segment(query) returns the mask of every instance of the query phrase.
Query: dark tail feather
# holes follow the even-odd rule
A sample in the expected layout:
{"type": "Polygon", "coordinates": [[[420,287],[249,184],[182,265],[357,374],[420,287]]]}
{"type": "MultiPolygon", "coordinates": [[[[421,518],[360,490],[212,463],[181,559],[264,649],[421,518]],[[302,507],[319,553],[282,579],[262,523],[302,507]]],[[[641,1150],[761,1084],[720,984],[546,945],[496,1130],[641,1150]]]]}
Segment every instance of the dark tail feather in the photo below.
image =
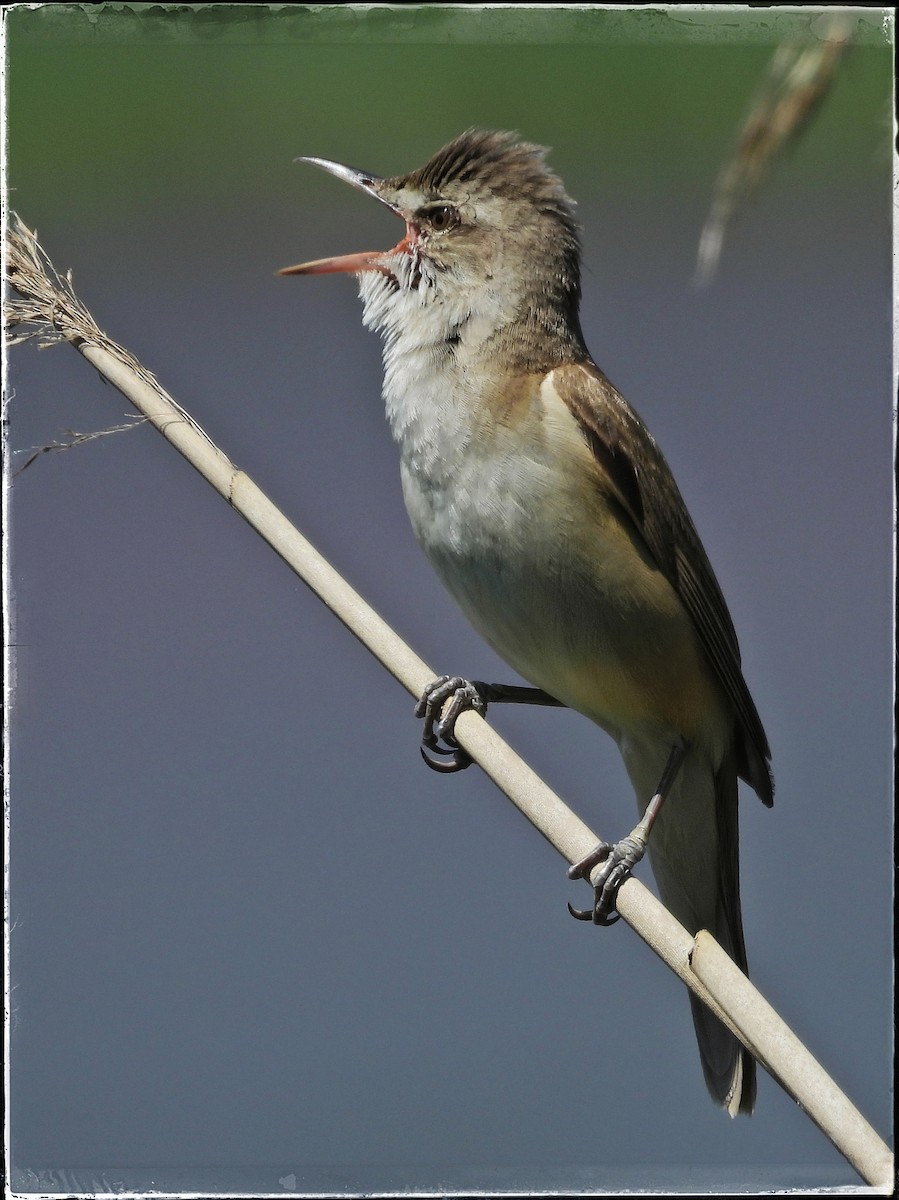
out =
{"type": "MultiPolygon", "coordinates": [[[[742,1044],[694,994],[690,993],[691,1008],[706,1084],[711,1095],[733,1116],[753,1113],[756,1096],[756,1061],[742,1044]]],[[[727,759],[715,777],[715,804],[719,845],[719,900],[715,927],[710,930],[738,966],[747,973],[747,962],[740,908],[738,806],[736,769],[727,759]]]]}
{"type": "Polygon", "coordinates": [[[693,1019],[706,1085],[713,1099],[727,1109],[730,1115],[751,1114],[754,1108],[756,1096],[756,1072],[754,1058],[707,1007],[691,991],[690,998],[693,1019]]]}
{"type": "MultiPolygon", "coordinates": [[[[746,957],[740,911],[738,850],[737,776],[736,757],[728,754],[716,773],[711,770],[706,756],[699,751],[687,753],[678,777],[649,840],[649,854],[662,901],[691,934],[706,928],[745,973],[746,957]]],[[[736,1037],[691,993],[693,1019],[706,1084],[712,1097],[732,1115],[752,1112],[756,1093],[755,1062],[736,1037]]],[[[638,795],[649,795],[658,781],[660,755],[647,753],[639,742],[624,746],[626,764],[638,795]]]]}

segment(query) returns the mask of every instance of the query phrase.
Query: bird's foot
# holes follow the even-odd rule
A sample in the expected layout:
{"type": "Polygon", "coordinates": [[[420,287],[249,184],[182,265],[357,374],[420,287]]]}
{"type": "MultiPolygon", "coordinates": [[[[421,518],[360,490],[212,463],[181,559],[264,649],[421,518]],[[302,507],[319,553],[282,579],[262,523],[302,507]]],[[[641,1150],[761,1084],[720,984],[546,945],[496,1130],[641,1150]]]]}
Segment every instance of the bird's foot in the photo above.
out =
{"type": "Polygon", "coordinates": [[[453,677],[444,675],[434,680],[426,686],[415,708],[415,717],[424,719],[420,751],[427,765],[438,772],[450,773],[465,769],[473,760],[459,744],[454,737],[455,722],[463,711],[473,710],[484,716],[487,710],[487,703],[477,684],[458,676],[453,677]],[[445,714],[442,709],[449,701],[445,714]]]}
{"type": "Polygon", "coordinates": [[[569,912],[578,920],[591,921],[596,924],[606,926],[614,924],[621,917],[615,910],[618,890],[645,853],[646,839],[636,831],[613,845],[601,841],[588,856],[568,868],[568,877],[573,880],[586,879],[591,882],[594,889],[594,904],[592,909],[580,910],[568,904],[569,912]],[[591,873],[600,863],[604,864],[601,872],[592,880],[591,873]]]}

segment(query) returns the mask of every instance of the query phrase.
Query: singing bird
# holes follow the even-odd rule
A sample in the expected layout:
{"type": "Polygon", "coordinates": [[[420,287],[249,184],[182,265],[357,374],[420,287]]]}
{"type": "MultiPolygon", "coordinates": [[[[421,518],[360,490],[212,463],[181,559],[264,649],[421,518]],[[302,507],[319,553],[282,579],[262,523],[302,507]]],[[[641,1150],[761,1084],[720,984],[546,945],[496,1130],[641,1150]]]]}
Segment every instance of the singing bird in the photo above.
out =
{"type": "MultiPolygon", "coordinates": [[[[546,150],[509,133],[469,129],[440,150],[420,169],[390,179],[319,158],[304,158],[384,203],[405,222],[405,235],[393,249],[343,255],[284,269],[283,274],[351,273],[358,278],[365,325],[383,334],[385,412],[400,452],[403,496],[417,539],[442,580],[478,632],[533,688],[483,684],[446,676],[435,682],[420,702],[427,746],[455,754],[451,766],[467,765],[451,734],[457,712],[498,700],[566,705],[589,717],[616,741],[635,791],[642,820],[631,836],[598,851],[573,870],[596,884],[593,920],[611,923],[616,889],[647,845],[662,900],[690,933],[707,928],[745,971],[746,961],[739,895],[737,790],[742,777],[770,807],[774,792],[767,737],[742,674],[737,638],[719,585],[668,465],[645,424],[591,359],[580,327],[580,244],[574,204],[545,160],[546,150]]],[[[752,1112],[756,1088],[754,1059],[691,992],[692,1012],[707,1089],[733,1115],[752,1112]]]]}

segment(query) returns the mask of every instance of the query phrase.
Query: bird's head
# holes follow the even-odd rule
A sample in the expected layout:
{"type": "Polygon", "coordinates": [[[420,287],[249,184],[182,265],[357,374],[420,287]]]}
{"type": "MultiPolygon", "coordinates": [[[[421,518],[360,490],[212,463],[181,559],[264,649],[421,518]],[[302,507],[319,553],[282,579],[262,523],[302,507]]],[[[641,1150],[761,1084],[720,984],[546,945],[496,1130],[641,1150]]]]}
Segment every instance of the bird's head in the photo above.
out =
{"type": "Polygon", "coordinates": [[[406,175],[386,178],[319,158],[303,158],[381,201],[405,222],[405,234],[395,247],[316,260],[281,270],[284,275],[348,272],[357,275],[366,309],[366,323],[390,331],[429,308],[441,313],[440,326],[451,327],[463,309],[493,321],[497,327],[522,318],[529,307],[555,306],[576,317],[580,291],[578,229],[572,204],[559,178],[545,165],[545,148],[521,141],[512,133],[468,130],[440,150],[422,167],[406,175]]]}

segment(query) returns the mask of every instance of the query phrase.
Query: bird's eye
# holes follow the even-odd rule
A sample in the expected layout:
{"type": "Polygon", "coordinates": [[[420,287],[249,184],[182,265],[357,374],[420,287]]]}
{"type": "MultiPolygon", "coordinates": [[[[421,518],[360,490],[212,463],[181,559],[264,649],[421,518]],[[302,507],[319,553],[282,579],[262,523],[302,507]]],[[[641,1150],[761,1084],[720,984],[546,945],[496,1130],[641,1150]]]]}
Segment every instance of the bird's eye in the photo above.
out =
{"type": "Polygon", "coordinates": [[[459,212],[453,205],[439,205],[427,210],[425,214],[428,222],[435,232],[443,232],[455,226],[459,221],[459,212]]]}

